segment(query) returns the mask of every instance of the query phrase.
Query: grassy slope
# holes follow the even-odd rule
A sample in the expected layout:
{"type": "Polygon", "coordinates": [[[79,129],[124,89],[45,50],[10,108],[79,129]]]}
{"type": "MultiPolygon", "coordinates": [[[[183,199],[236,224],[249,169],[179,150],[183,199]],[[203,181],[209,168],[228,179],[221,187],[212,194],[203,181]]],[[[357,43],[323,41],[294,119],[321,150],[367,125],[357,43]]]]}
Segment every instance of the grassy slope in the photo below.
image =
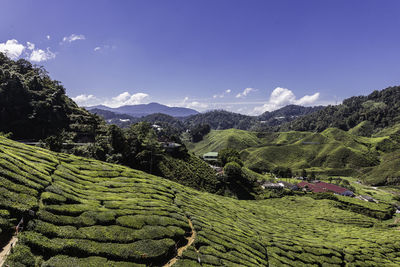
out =
{"type": "Polygon", "coordinates": [[[329,128],[320,133],[302,132],[258,133],[232,129],[219,131],[211,131],[201,142],[188,145],[189,150],[199,155],[208,151],[217,151],[226,147],[236,148],[241,151],[242,158],[248,167],[269,170],[277,166],[284,166],[289,167],[296,171],[303,169],[326,175],[364,175],[364,181],[373,184],[379,184],[400,176],[400,167],[397,168],[399,159],[398,152],[384,153],[375,148],[386,141],[391,142],[389,136],[381,134],[374,137],[362,137],[334,128],[329,128]]]}
{"type": "Polygon", "coordinates": [[[369,146],[372,141],[365,138],[352,136],[346,132],[336,129],[330,128],[321,133],[308,133],[304,137],[297,140],[296,142],[281,146],[268,146],[257,148],[251,148],[244,151],[247,163],[254,163],[261,160],[273,166],[281,165],[296,169],[316,167],[329,168],[348,168],[369,166],[376,160],[371,153],[369,146]]]}
{"type": "Polygon", "coordinates": [[[197,143],[188,143],[187,146],[189,150],[197,155],[202,155],[205,153],[212,151],[218,151],[226,147],[234,147],[239,150],[246,149],[244,148],[260,145],[259,141],[260,142],[255,133],[247,131],[235,129],[230,129],[226,130],[213,130],[205,136],[203,140],[197,143]]]}
{"type": "MultiPolygon", "coordinates": [[[[25,229],[19,236],[19,242],[5,263],[11,266],[67,266],[139,266],[143,264],[161,265],[174,256],[176,245],[180,247],[191,230],[189,219],[193,224],[196,234],[195,241],[177,262],[175,266],[199,266],[198,259],[206,266],[264,266],[299,265],[316,266],[323,263],[328,266],[387,265],[400,265],[400,232],[375,218],[350,211],[345,199],[338,201],[323,199],[318,201],[308,197],[289,197],[259,201],[241,201],[201,192],[164,179],[124,167],[63,154],[57,154],[36,148],[28,147],[0,137],[0,227],[4,232],[16,223],[28,208],[38,211],[25,229]]],[[[351,199],[353,210],[364,210],[387,214],[388,208],[385,204],[376,205],[351,199]]]]}

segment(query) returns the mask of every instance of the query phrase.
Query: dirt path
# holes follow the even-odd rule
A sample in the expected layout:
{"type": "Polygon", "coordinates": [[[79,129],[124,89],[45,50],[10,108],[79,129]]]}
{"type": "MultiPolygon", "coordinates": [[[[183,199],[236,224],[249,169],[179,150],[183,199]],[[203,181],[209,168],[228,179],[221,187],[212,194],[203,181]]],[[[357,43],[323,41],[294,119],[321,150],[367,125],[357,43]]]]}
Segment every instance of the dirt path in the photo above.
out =
{"type": "Polygon", "coordinates": [[[169,267],[176,263],[177,260],[181,257],[183,253],[187,248],[191,246],[194,241],[196,236],[196,232],[190,219],[188,217],[188,222],[191,229],[192,229],[192,233],[191,236],[186,238],[188,242],[185,246],[181,247],[177,250],[177,255],[173,258],[166,264],[165,263],[164,267],[169,267]]]}
{"type": "Polygon", "coordinates": [[[5,246],[3,247],[1,252],[0,253],[0,267],[3,266],[4,263],[7,257],[10,253],[12,248],[16,243],[18,240],[17,236],[13,236],[9,243],[5,246]]]}

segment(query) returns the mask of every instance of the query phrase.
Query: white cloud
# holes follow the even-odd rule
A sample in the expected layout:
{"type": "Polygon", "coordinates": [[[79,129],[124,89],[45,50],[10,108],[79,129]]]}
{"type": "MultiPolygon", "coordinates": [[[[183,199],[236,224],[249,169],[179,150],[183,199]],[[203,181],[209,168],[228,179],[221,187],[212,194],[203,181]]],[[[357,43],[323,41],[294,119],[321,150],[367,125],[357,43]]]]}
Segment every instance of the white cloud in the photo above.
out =
{"type": "Polygon", "coordinates": [[[312,95],[306,95],[301,98],[298,100],[296,102],[297,105],[301,105],[305,106],[313,104],[319,99],[320,93],[318,92],[312,95]]]}
{"type": "Polygon", "coordinates": [[[70,43],[74,41],[81,40],[85,40],[86,38],[85,36],[81,34],[79,35],[75,34],[71,34],[70,36],[63,37],[62,42],[68,42],[70,43]]]}
{"type": "Polygon", "coordinates": [[[89,95],[83,94],[75,97],[72,97],[72,101],[73,100],[80,106],[88,106],[97,105],[100,100],[93,95],[91,94],[89,95]]]}
{"type": "Polygon", "coordinates": [[[117,46],[115,45],[111,45],[105,44],[107,45],[102,45],[96,46],[93,50],[96,52],[100,52],[113,51],[117,49],[117,46]]]}
{"type": "Polygon", "coordinates": [[[224,98],[227,94],[231,93],[231,89],[227,89],[226,91],[221,94],[217,94],[213,95],[214,100],[215,99],[220,98],[224,98]]]}
{"type": "Polygon", "coordinates": [[[179,102],[179,106],[181,106],[189,108],[201,109],[205,109],[209,107],[210,106],[206,103],[202,103],[198,101],[191,101],[190,102],[189,97],[185,97],[183,101],[180,104],[179,102]]]}
{"type": "Polygon", "coordinates": [[[204,109],[208,107],[208,104],[204,103],[201,103],[197,101],[193,101],[189,103],[187,103],[186,107],[191,108],[199,108],[204,109]]]}
{"type": "Polygon", "coordinates": [[[99,98],[91,94],[89,95],[83,94],[72,98],[77,104],[81,106],[85,106],[104,105],[110,107],[117,107],[125,105],[134,105],[141,104],[145,103],[149,96],[148,94],[144,93],[139,93],[131,94],[128,92],[124,92],[114,97],[108,98],[99,98]]]}
{"type": "MultiPolygon", "coordinates": [[[[51,52],[49,48],[48,47],[46,51],[39,49],[33,50],[29,57],[29,60],[36,62],[40,62],[45,61],[52,59],[53,59],[56,57],[55,53],[51,52]]],[[[32,49],[28,47],[30,50],[34,49],[34,43],[33,45],[32,43],[33,47],[32,49]]]]}
{"type": "Polygon", "coordinates": [[[290,104],[303,105],[310,105],[314,104],[319,99],[320,93],[318,92],[312,95],[306,95],[297,100],[296,97],[291,90],[284,88],[278,87],[273,90],[270,96],[269,100],[263,106],[255,107],[253,113],[256,114],[260,114],[267,111],[272,111],[280,108],[290,104]]]}
{"type": "Polygon", "coordinates": [[[252,88],[245,88],[243,92],[236,95],[236,98],[240,98],[245,97],[251,92],[256,91],[256,89],[252,88]]]}
{"type": "Polygon", "coordinates": [[[14,39],[10,40],[9,40],[4,43],[0,43],[0,52],[4,53],[9,57],[14,60],[21,56],[25,50],[29,50],[24,53],[24,57],[25,56],[30,60],[36,62],[40,62],[55,58],[56,57],[55,53],[51,52],[49,48],[48,47],[46,51],[41,49],[35,49],[35,44],[28,41],[25,46],[14,39]]]}
{"type": "Polygon", "coordinates": [[[8,40],[4,43],[0,43],[0,52],[2,52],[12,59],[14,60],[18,58],[22,53],[25,49],[25,47],[24,45],[19,43],[16,39],[10,39],[12,40],[8,40]]]}
{"type": "Polygon", "coordinates": [[[141,93],[131,94],[129,92],[125,92],[113,98],[109,101],[105,101],[105,105],[112,107],[118,107],[124,105],[131,105],[142,104],[144,100],[146,100],[149,96],[149,95],[145,93],[141,93]]]}
{"type": "Polygon", "coordinates": [[[52,39],[51,38],[50,35],[47,35],[46,38],[48,40],[52,39]]]}
{"type": "Polygon", "coordinates": [[[35,46],[36,45],[30,42],[27,42],[27,46],[26,47],[30,50],[34,50],[35,46]]]}

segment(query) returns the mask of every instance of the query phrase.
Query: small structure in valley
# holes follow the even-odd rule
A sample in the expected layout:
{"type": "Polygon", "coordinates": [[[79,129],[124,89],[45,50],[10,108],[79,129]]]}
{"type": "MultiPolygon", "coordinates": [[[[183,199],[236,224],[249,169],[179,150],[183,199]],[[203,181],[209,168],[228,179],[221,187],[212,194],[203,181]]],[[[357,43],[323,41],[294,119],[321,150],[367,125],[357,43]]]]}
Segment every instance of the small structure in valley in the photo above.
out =
{"type": "Polygon", "coordinates": [[[262,183],[261,184],[261,188],[264,189],[282,189],[284,188],[284,184],[280,182],[276,183],[265,181],[262,183]]]}
{"type": "Polygon", "coordinates": [[[153,123],[152,128],[157,131],[162,131],[163,129],[160,125],[154,124],[153,123]]]}
{"type": "Polygon", "coordinates": [[[181,144],[173,142],[160,142],[162,147],[168,152],[172,152],[176,150],[177,149],[182,146],[181,144]]]}
{"type": "Polygon", "coordinates": [[[360,195],[358,198],[365,201],[369,202],[373,202],[377,203],[379,201],[376,201],[373,197],[366,195],[360,195]]]}
{"type": "Polygon", "coordinates": [[[207,153],[206,153],[203,155],[203,159],[206,161],[217,161],[218,157],[218,152],[209,152],[207,153]]]}

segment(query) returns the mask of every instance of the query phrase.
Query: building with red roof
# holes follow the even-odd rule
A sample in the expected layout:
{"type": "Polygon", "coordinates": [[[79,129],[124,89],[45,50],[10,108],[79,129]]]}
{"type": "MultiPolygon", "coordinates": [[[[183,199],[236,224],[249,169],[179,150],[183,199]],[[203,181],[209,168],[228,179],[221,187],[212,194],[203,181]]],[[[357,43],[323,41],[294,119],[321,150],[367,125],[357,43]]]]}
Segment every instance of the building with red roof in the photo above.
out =
{"type": "Polygon", "coordinates": [[[316,181],[311,183],[303,181],[298,184],[299,189],[300,188],[304,188],[315,193],[319,193],[328,192],[340,195],[352,196],[355,194],[354,193],[347,189],[336,185],[319,181],[316,181]]]}

